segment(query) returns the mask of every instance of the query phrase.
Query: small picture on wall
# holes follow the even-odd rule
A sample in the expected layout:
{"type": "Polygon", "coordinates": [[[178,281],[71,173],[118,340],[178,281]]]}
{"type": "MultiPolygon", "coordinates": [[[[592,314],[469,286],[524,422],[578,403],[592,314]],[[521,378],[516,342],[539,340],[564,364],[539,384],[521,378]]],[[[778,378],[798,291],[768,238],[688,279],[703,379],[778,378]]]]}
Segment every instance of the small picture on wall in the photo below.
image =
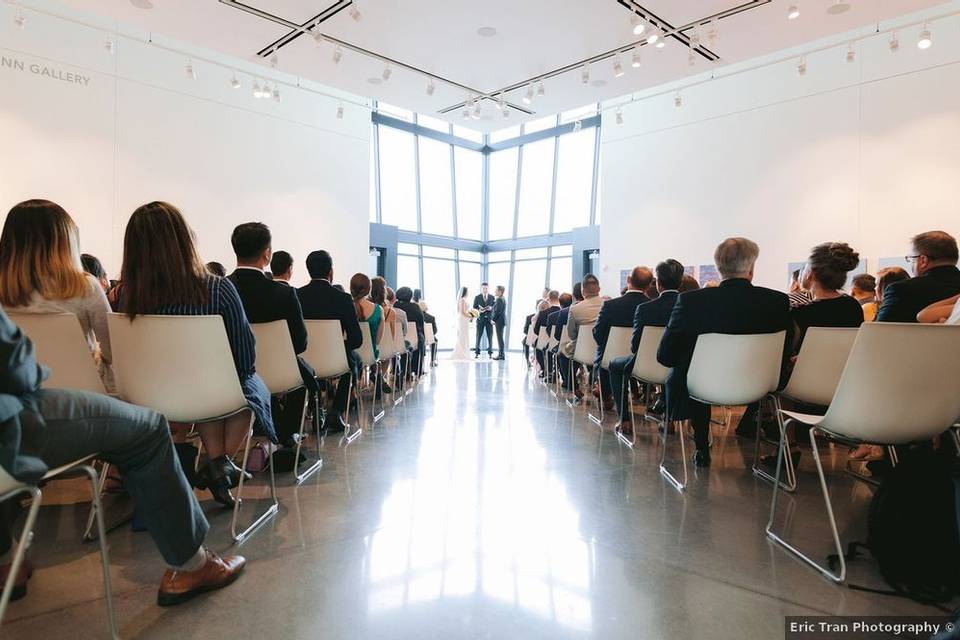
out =
{"type": "Polygon", "coordinates": [[[893,267],[900,267],[907,271],[907,273],[912,274],[912,266],[908,260],[903,256],[898,256],[896,257],[886,257],[878,259],[878,270],[881,269],[893,267]]]}
{"type": "Polygon", "coordinates": [[[688,265],[684,267],[684,274],[692,277],[696,277],[696,267],[693,265],[688,265]]]}
{"type": "Polygon", "coordinates": [[[715,265],[711,264],[699,265],[699,278],[698,280],[701,287],[714,286],[718,285],[721,279],[718,271],[715,265]]]}
{"type": "Polygon", "coordinates": [[[790,287],[794,279],[796,273],[798,278],[803,268],[806,263],[804,260],[799,262],[789,262],[787,270],[787,279],[786,281],[788,289],[790,287]]]}
{"type": "Polygon", "coordinates": [[[627,269],[628,270],[620,270],[620,283],[619,292],[625,289],[627,285],[628,280],[631,270],[627,269]]]}

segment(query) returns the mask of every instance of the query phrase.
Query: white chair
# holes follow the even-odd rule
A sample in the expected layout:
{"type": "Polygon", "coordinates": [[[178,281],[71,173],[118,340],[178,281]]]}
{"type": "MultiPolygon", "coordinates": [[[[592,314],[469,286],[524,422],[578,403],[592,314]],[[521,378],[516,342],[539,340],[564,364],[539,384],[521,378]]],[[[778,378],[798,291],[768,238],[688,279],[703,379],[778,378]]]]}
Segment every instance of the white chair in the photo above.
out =
{"type": "MultiPolygon", "coordinates": [[[[767,334],[705,334],[698,336],[690,366],[687,375],[687,384],[690,398],[709,405],[747,405],[769,397],[777,390],[785,340],[785,331],[767,334]]],[[[682,483],[674,477],[666,467],[666,446],[671,425],[668,423],[663,431],[660,472],[678,491],[685,491],[688,478],[684,430],[681,423],[676,425],[680,438],[684,479],[682,483]]]]}
{"type": "Polygon", "coordinates": [[[86,391],[107,394],[78,319],[74,314],[68,313],[34,314],[13,311],[8,313],[9,317],[31,340],[35,346],[37,360],[50,369],[50,376],[44,383],[43,387],[86,391]]]}
{"type": "MultiPolygon", "coordinates": [[[[346,355],[343,332],[339,320],[305,320],[308,336],[307,350],[301,356],[314,369],[317,379],[331,382],[349,374],[348,400],[356,382],[346,355]]],[[[341,445],[348,444],[361,435],[363,430],[358,427],[351,433],[352,427],[349,423],[349,410],[342,416],[346,422],[344,433],[340,441],[341,445]]],[[[318,402],[317,413],[321,409],[318,402]]]]}
{"type": "MultiPolygon", "coordinates": [[[[530,326],[524,339],[524,344],[528,347],[528,351],[531,352],[535,349],[537,339],[537,335],[534,331],[534,323],[532,320],[530,326]]],[[[532,362],[529,356],[527,362],[528,368],[532,367],[532,362]]],[[[528,353],[528,356],[533,354],[528,353]]]]}
{"type": "MultiPolygon", "coordinates": [[[[807,404],[826,406],[831,402],[858,331],[856,328],[837,328],[811,327],[807,330],[788,383],[775,400],[775,410],[780,411],[780,397],[807,404]]],[[[753,474],[772,483],[774,479],[761,464],[760,451],[763,432],[758,423],[756,433],[753,474]]],[[[797,485],[796,472],[791,454],[785,457],[786,476],[785,489],[794,491],[797,485]]],[[[790,451],[789,439],[781,436],[781,440],[786,451],[790,451]]]]}
{"type": "MultiPolygon", "coordinates": [[[[218,316],[183,316],[141,315],[131,321],[126,315],[110,313],[108,321],[114,355],[114,371],[120,395],[128,402],[155,409],[170,421],[195,424],[223,420],[245,411],[250,413],[249,425],[244,442],[241,469],[246,470],[252,440],[255,417],[242,391],[222,318],[218,316]]],[[[270,507],[239,534],[237,528],[246,474],[241,473],[230,528],[234,542],[240,543],[260,526],[279,512],[273,465],[269,465],[270,507]]]]}
{"type": "Polygon", "coordinates": [[[545,377],[544,380],[546,383],[546,377],[549,373],[549,365],[546,359],[547,357],[547,351],[549,340],[550,340],[546,326],[542,326],[537,335],[535,346],[536,351],[541,352],[541,357],[544,363],[544,369],[543,373],[545,377]]]}
{"type": "MultiPolygon", "coordinates": [[[[624,377],[624,384],[627,388],[631,378],[645,384],[649,387],[656,385],[662,386],[665,382],[670,369],[660,364],[657,359],[657,352],[660,341],[665,331],[665,327],[644,326],[641,338],[632,368],[624,377]]],[[[634,417],[634,407],[631,394],[624,388],[621,393],[625,393],[630,407],[631,420],[634,424],[634,435],[632,439],[628,439],[618,431],[617,435],[620,440],[632,448],[635,444],[637,427],[634,417]]],[[[666,426],[665,415],[663,420],[658,420],[664,430],[666,426]]],[[[649,418],[645,411],[643,419],[649,418]]]]}
{"type": "MultiPolygon", "coordinates": [[[[370,325],[365,321],[361,321],[360,326],[362,337],[362,343],[358,350],[364,373],[368,375],[371,368],[375,369],[374,379],[378,380],[381,369],[379,359],[375,357],[373,349],[373,339],[370,329],[370,325]]],[[[381,397],[381,407],[379,412],[377,411],[376,400],[379,388],[379,384],[372,384],[371,413],[372,420],[374,424],[381,419],[385,414],[381,397]]],[[[363,396],[358,384],[359,411],[361,415],[364,413],[363,396]]]]}
{"type": "MultiPolygon", "coordinates": [[[[574,393],[574,397],[567,401],[568,407],[577,405],[576,391],[579,386],[579,379],[575,379],[573,374],[577,364],[581,364],[588,372],[588,380],[592,380],[592,371],[598,346],[593,336],[593,330],[595,323],[581,324],[578,328],[578,334],[574,348],[574,354],[570,360],[569,375],[574,393]]],[[[592,397],[592,390],[587,389],[586,398],[592,397]]]]}
{"type": "Polygon", "coordinates": [[[299,470],[301,449],[305,436],[305,424],[308,406],[311,395],[305,388],[286,320],[280,320],[268,323],[252,324],[251,327],[256,338],[256,370],[273,395],[284,395],[304,388],[304,399],[297,443],[293,473],[297,484],[301,484],[307,478],[322,467],[323,461],[320,449],[321,439],[318,419],[314,421],[316,432],[316,461],[302,473],[299,470]]]}
{"type": "Polygon", "coordinates": [[[403,322],[395,319],[394,323],[393,340],[395,356],[393,369],[394,373],[393,381],[394,393],[394,407],[405,400],[406,392],[406,385],[405,376],[401,374],[403,359],[407,354],[407,350],[404,330],[406,327],[403,322]]]}
{"type": "MultiPolygon", "coordinates": [[[[9,573],[0,595],[0,624],[1,626],[12,593],[15,581],[33,536],[33,530],[42,501],[42,493],[38,486],[21,482],[15,479],[0,466],[0,503],[21,494],[28,494],[32,500],[13,558],[9,573]]],[[[92,512],[96,518],[103,576],[106,609],[111,638],[119,638],[113,603],[109,556],[106,540],[106,532],[100,500],[98,475],[95,469],[88,464],[96,456],[89,456],[49,471],[44,476],[43,480],[50,480],[69,473],[82,473],[89,478],[93,494],[92,512]]]]}
{"type": "MultiPolygon", "coordinates": [[[[419,376],[416,371],[423,372],[421,352],[420,351],[420,340],[416,323],[412,321],[408,321],[407,328],[407,336],[413,350],[412,358],[415,358],[418,363],[416,367],[411,360],[407,372],[411,377],[414,382],[419,382],[419,376]]],[[[406,393],[413,392],[412,386],[406,393]]]]}
{"type": "Polygon", "coordinates": [[[554,385],[550,393],[559,400],[561,392],[561,377],[559,374],[559,357],[558,348],[560,340],[556,335],[555,327],[553,327],[549,333],[549,337],[545,354],[545,358],[548,362],[552,362],[551,370],[553,373],[554,385]]]}
{"type": "MultiPolygon", "coordinates": [[[[604,353],[600,365],[600,369],[608,371],[610,362],[614,359],[631,355],[632,327],[611,327],[609,331],[607,341],[604,349],[604,353]]],[[[599,417],[588,412],[588,418],[596,424],[602,427],[603,421],[605,416],[604,411],[602,394],[598,401],[599,409],[599,417]]]]}
{"type": "MultiPolygon", "coordinates": [[[[950,429],[960,415],[960,326],[932,325],[905,323],[866,323],[861,326],[826,414],[821,416],[781,410],[790,421],[809,426],[809,438],[840,568],[839,574],[811,559],[773,530],[779,488],[780,460],[778,464],[766,533],[769,538],[832,581],[842,584],[846,575],[846,565],[816,440],[817,433],[858,444],[893,445],[926,441],[950,429]]],[[[777,455],[782,458],[785,452],[782,447],[777,455]]]]}

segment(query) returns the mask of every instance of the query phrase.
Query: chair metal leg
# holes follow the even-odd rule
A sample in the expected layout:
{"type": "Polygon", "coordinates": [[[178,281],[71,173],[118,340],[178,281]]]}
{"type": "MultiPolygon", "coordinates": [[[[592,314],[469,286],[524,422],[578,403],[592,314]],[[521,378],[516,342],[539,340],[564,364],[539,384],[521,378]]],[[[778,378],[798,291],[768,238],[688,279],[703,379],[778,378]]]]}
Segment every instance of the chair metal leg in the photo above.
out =
{"type": "Polygon", "coordinates": [[[568,407],[572,408],[576,407],[579,403],[576,393],[580,383],[579,376],[575,377],[574,372],[576,368],[573,359],[568,359],[568,379],[570,383],[571,391],[565,401],[568,407]]]}
{"type": "Polygon", "coordinates": [[[827,485],[816,441],[816,428],[811,428],[809,435],[814,459],[831,530],[832,538],[840,566],[839,574],[832,572],[829,567],[822,566],[773,531],[773,526],[776,513],[777,497],[783,485],[780,481],[780,474],[781,464],[784,454],[783,447],[778,451],[778,461],[773,494],[769,519],[765,530],[768,538],[820,573],[826,578],[836,583],[844,583],[846,574],[846,564],[827,485]]]}
{"type": "Polygon", "coordinates": [[[373,385],[374,386],[373,393],[371,400],[371,413],[373,425],[385,416],[385,409],[382,388],[382,367],[379,361],[375,365],[376,372],[373,385]],[[380,410],[377,412],[376,401],[378,391],[381,399],[380,410]]]}
{"type": "Polygon", "coordinates": [[[321,439],[319,426],[319,422],[314,419],[313,423],[316,429],[316,434],[317,440],[316,445],[317,457],[316,461],[301,473],[299,469],[300,465],[300,454],[303,441],[305,438],[305,425],[308,403],[313,394],[306,390],[305,391],[304,405],[295,455],[295,460],[293,472],[296,484],[299,485],[311,475],[322,468],[323,463],[322,454],[320,448],[321,439]]]}
{"type": "MultiPolygon", "coordinates": [[[[351,433],[352,426],[347,420],[343,435],[339,441],[340,446],[345,446],[351,443],[363,433],[361,426],[356,426],[356,430],[351,433]]],[[[353,391],[354,381],[354,377],[352,372],[348,382],[348,399],[353,391]]],[[[346,415],[349,416],[349,409],[346,415]]]]}
{"type": "Polygon", "coordinates": [[[32,540],[33,530],[42,501],[42,494],[40,488],[33,486],[24,486],[3,496],[4,500],[9,499],[21,493],[29,493],[32,500],[20,538],[15,550],[9,574],[3,586],[2,595],[0,595],[0,624],[2,624],[5,612],[9,602],[19,570],[25,557],[26,551],[32,540]]]}
{"type": "Polygon", "coordinates": [[[98,473],[91,465],[81,465],[78,469],[86,474],[90,482],[93,497],[92,508],[96,517],[97,531],[99,542],[102,565],[105,599],[109,627],[112,639],[119,638],[112,595],[112,586],[110,572],[109,554],[106,539],[106,530],[100,496],[98,489],[100,485],[98,473]]]}
{"type": "MultiPolygon", "coordinates": [[[[781,485],[783,489],[791,493],[795,491],[797,487],[796,470],[794,466],[785,425],[780,409],[779,398],[775,395],[768,396],[774,406],[774,410],[780,435],[780,443],[778,449],[778,461],[779,459],[779,450],[785,450],[787,455],[785,460],[786,474],[786,481],[781,485]]],[[[754,456],[752,471],[755,476],[769,482],[779,482],[762,467],[760,451],[762,436],[762,404],[757,413],[757,421],[754,456]]]]}
{"type": "MultiPolygon", "coordinates": [[[[279,506],[276,491],[274,465],[269,463],[271,506],[250,525],[240,533],[236,531],[239,513],[243,499],[243,490],[245,479],[245,474],[241,473],[230,527],[231,536],[235,544],[240,544],[259,527],[267,521],[278,514],[279,506]]],[[[241,469],[246,469],[252,443],[254,416],[251,415],[250,424],[247,435],[241,469]]]]}
{"type": "MultiPolygon", "coordinates": [[[[626,390],[626,401],[628,404],[631,420],[631,424],[635,424],[635,417],[634,404],[632,398],[632,393],[629,391],[631,376],[625,374],[623,384],[621,388],[621,402],[623,398],[624,392],[626,390]]],[[[619,428],[615,429],[616,436],[620,442],[633,449],[636,443],[637,438],[636,433],[636,428],[634,425],[632,440],[623,435],[619,428]]]]}
{"type": "MultiPolygon", "coordinates": [[[[597,377],[597,382],[598,390],[597,403],[599,407],[599,416],[594,415],[592,412],[588,412],[588,418],[602,429],[605,415],[604,413],[603,398],[603,388],[601,378],[598,370],[597,377]]],[[[591,393],[592,395],[592,388],[591,393]]]]}
{"type": "Polygon", "coordinates": [[[688,481],[688,472],[687,459],[685,447],[685,441],[686,437],[682,422],[678,422],[664,420],[663,425],[664,426],[661,442],[661,457],[659,465],[660,474],[671,483],[673,487],[681,493],[685,491],[688,481]],[[670,430],[675,427],[679,435],[681,447],[681,453],[683,473],[683,482],[681,482],[665,467],[667,444],[670,430]]]}
{"type": "MultiPolygon", "coordinates": [[[[91,506],[84,531],[81,537],[81,542],[88,542],[94,540],[93,530],[95,523],[96,515],[93,501],[91,506]]],[[[104,490],[108,475],[110,464],[104,461],[102,465],[98,485],[94,490],[99,496],[103,495],[104,490]]]]}
{"type": "Polygon", "coordinates": [[[394,357],[393,376],[393,389],[395,397],[393,401],[394,406],[396,406],[405,400],[405,385],[403,377],[400,373],[402,366],[402,356],[398,354],[394,357]]]}

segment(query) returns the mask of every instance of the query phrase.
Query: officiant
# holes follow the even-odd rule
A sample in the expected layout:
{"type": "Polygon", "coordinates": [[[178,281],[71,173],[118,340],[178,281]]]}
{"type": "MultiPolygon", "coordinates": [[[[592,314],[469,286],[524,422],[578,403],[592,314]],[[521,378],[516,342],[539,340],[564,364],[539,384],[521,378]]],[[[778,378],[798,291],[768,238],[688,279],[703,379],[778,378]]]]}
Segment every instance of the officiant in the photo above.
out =
{"type": "Polygon", "coordinates": [[[492,357],[492,345],[493,329],[492,314],[495,302],[494,298],[489,292],[488,283],[484,282],[481,285],[481,293],[474,297],[473,308],[478,311],[476,337],[475,358],[479,357],[481,350],[481,338],[485,333],[488,357],[492,357]]]}

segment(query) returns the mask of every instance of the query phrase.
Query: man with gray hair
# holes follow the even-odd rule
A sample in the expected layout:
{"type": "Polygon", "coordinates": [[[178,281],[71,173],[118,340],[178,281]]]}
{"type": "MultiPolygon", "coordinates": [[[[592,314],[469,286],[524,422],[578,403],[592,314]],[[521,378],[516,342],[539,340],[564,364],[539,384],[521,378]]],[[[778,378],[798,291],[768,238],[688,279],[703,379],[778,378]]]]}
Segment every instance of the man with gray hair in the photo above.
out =
{"type": "Polygon", "coordinates": [[[722,280],[719,286],[681,293],[677,299],[656,356],[662,365],[671,368],[665,385],[668,421],[691,420],[694,428],[696,450],[693,459],[695,466],[705,467],[710,465],[709,438],[710,407],[690,398],[686,378],[698,336],[711,333],[732,334],[760,334],[786,331],[783,355],[783,365],[788,361],[792,340],[788,298],[784,293],[753,285],[754,268],[759,252],[757,244],[747,238],[728,238],[716,248],[714,259],[722,280]]]}
{"type": "MultiPolygon", "coordinates": [[[[571,306],[567,323],[569,341],[560,347],[566,359],[572,359],[575,351],[580,327],[596,322],[604,302],[600,295],[600,286],[599,279],[593,274],[587,274],[582,278],[581,289],[583,300],[571,306]]],[[[578,399],[582,396],[582,391],[574,385],[574,391],[578,399]]]]}

